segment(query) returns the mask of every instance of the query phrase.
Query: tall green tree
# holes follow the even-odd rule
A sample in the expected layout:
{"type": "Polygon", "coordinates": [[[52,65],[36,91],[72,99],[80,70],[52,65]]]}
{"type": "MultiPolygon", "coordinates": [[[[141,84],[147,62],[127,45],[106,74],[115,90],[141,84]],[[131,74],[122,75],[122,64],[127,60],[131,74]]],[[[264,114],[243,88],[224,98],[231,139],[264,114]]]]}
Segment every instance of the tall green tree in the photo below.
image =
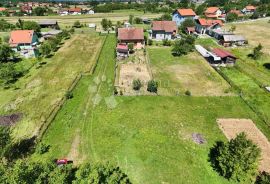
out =
{"type": "Polygon", "coordinates": [[[229,142],[225,143],[222,142],[216,145],[212,150],[210,155],[212,163],[216,170],[223,176],[228,179],[233,180],[239,182],[253,181],[258,172],[258,165],[259,159],[261,152],[257,145],[252,142],[252,141],[247,139],[246,133],[239,133],[235,139],[231,139],[229,142]]]}
{"type": "Polygon", "coordinates": [[[1,44],[0,45],[0,63],[3,62],[7,62],[9,59],[10,58],[14,56],[14,52],[8,44],[4,43],[3,43],[1,44]]]}

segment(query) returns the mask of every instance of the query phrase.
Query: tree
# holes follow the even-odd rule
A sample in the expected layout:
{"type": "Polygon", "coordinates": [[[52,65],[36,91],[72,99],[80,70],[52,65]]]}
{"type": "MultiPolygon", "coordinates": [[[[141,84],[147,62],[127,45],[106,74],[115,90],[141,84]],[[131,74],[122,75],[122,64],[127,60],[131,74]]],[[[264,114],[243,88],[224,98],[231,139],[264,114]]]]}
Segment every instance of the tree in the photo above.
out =
{"type": "Polygon", "coordinates": [[[73,181],[74,184],[89,183],[100,183],[109,184],[114,183],[129,184],[131,183],[127,175],[121,171],[119,167],[116,167],[108,163],[106,164],[95,164],[91,165],[90,163],[83,164],[85,165],[80,166],[78,170],[75,175],[76,177],[75,181],[73,181]]]}
{"type": "Polygon", "coordinates": [[[142,23],[142,19],[138,17],[135,17],[134,20],[135,24],[141,24],[142,23]]]}
{"type": "Polygon", "coordinates": [[[39,50],[42,55],[46,57],[48,57],[50,54],[52,50],[50,43],[48,42],[49,41],[45,42],[40,46],[39,50]]]}
{"type": "Polygon", "coordinates": [[[33,13],[37,16],[44,16],[47,11],[46,8],[42,7],[37,7],[33,9],[33,13]]]}
{"type": "Polygon", "coordinates": [[[255,60],[259,59],[263,54],[262,50],[263,48],[261,44],[260,44],[254,48],[253,51],[253,53],[249,56],[255,60]]]}
{"type": "Polygon", "coordinates": [[[13,57],[14,56],[14,52],[8,44],[3,43],[1,44],[0,45],[0,63],[3,62],[7,62],[9,58],[13,57]]]}
{"type": "Polygon", "coordinates": [[[82,26],[79,20],[78,20],[74,22],[73,27],[77,28],[81,28],[82,26]]]}
{"type": "Polygon", "coordinates": [[[132,53],[134,48],[134,43],[129,43],[128,46],[129,51],[132,53]]]}
{"type": "Polygon", "coordinates": [[[142,84],[140,80],[138,79],[134,80],[133,81],[133,89],[136,90],[140,90],[140,89],[142,86],[142,84]]]}
{"type": "Polygon", "coordinates": [[[132,24],[133,24],[134,19],[133,21],[134,18],[134,15],[129,15],[129,23],[132,24]]]}
{"type": "Polygon", "coordinates": [[[195,25],[195,23],[193,19],[187,18],[189,19],[185,19],[181,24],[180,29],[181,32],[185,33],[187,27],[194,27],[195,25]]]}
{"type": "Polygon", "coordinates": [[[173,46],[172,53],[174,56],[178,56],[185,55],[192,51],[194,48],[195,38],[193,37],[194,36],[188,35],[184,37],[180,40],[176,40],[174,45],[173,46]]]}
{"type": "Polygon", "coordinates": [[[40,33],[41,28],[37,22],[31,21],[23,21],[23,30],[33,30],[37,33],[40,33]]]}
{"type": "Polygon", "coordinates": [[[238,15],[235,13],[228,13],[226,17],[226,21],[228,22],[232,22],[237,20],[238,19],[238,15]]]}
{"type": "Polygon", "coordinates": [[[108,20],[104,18],[103,18],[101,22],[101,23],[103,30],[107,31],[109,27],[108,22],[108,20]]]}
{"type": "Polygon", "coordinates": [[[4,63],[0,65],[0,82],[2,81],[3,84],[7,85],[17,80],[18,77],[21,76],[23,72],[22,71],[18,71],[15,67],[15,64],[11,62],[6,62],[8,63],[4,63]]]}
{"type": "Polygon", "coordinates": [[[210,158],[212,162],[213,167],[223,176],[228,179],[233,180],[239,182],[243,182],[248,180],[252,180],[257,173],[258,167],[258,163],[261,152],[257,145],[252,142],[252,141],[247,139],[246,133],[241,133],[236,136],[236,138],[231,140],[226,143],[220,142],[211,150],[210,154],[210,158]]]}
{"type": "Polygon", "coordinates": [[[147,91],[154,93],[157,93],[158,86],[158,82],[154,81],[155,80],[150,80],[149,82],[148,80],[147,91]]]}
{"type": "Polygon", "coordinates": [[[171,14],[167,13],[165,14],[163,14],[160,18],[160,20],[169,20],[167,21],[172,20],[172,18],[171,14]]]}
{"type": "Polygon", "coordinates": [[[206,4],[204,3],[198,6],[197,7],[195,11],[197,15],[203,15],[206,8],[206,4]]]}

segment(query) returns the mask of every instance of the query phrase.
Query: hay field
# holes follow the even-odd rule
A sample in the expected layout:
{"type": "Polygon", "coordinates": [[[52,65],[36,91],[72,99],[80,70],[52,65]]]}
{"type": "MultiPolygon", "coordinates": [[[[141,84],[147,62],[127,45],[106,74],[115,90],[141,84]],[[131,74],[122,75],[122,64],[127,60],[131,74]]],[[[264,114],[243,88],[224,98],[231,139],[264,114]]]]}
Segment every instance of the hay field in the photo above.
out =
{"type": "Polygon", "coordinates": [[[93,33],[91,34],[76,34],[62,46],[53,57],[44,60],[41,62],[46,63],[40,67],[33,67],[28,74],[18,81],[15,85],[17,89],[0,90],[0,95],[1,97],[7,93],[10,95],[7,101],[2,101],[1,107],[1,114],[9,114],[15,112],[23,113],[23,120],[16,125],[13,132],[16,138],[20,137],[37,135],[39,129],[53,108],[57,106],[75,79],[80,73],[87,72],[92,68],[96,61],[98,54],[103,42],[103,38],[93,33]]]}

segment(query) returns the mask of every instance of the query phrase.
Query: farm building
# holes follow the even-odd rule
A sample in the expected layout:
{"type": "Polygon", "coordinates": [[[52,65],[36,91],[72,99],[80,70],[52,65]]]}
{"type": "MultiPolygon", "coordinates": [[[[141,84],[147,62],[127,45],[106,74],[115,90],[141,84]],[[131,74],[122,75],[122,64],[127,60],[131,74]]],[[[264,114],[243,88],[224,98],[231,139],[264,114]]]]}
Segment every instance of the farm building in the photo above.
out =
{"type": "Polygon", "coordinates": [[[235,63],[237,58],[232,54],[228,51],[218,48],[216,48],[212,50],[212,53],[221,59],[219,60],[214,60],[212,56],[209,57],[209,60],[210,64],[214,65],[219,64],[217,65],[221,64],[224,64],[229,66],[233,66],[235,63]]]}
{"type": "Polygon", "coordinates": [[[177,27],[176,22],[172,21],[154,21],[153,20],[152,25],[150,36],[151,39],[160,40],[168,39],[169,40],[174,39],[175,36],[177,32],[177,27]]]}
{"type": "Polygon", "coordinates": [[[32,13],[32,7],[30,6],[22,6],[21,8],[21,12],[27,13],[30,14],[32,13]]]}
{"type": "Polygon", "coordinates": [[[77,7],[75,8],[70,8],[68,11],[69,14],[72,15],[81,15],[82,13],[82,8],[77,7]]]}
{"type": "Polygon", "coordinates": [[[223,39],[221,38],[225,35],[235,35],[231,32],[229,32],[222,29],[209,29],[207,33],[209,36],[213,37],[218,40],[223,39]]]}
{"type": "Polygon", "coordinates": [[[221,17],[222,13],[223,12],[219,9],[221,8],[215,7],[208,7],[204,13],[207,18],[217,18],[221,17]]]}
{"type": "Polygon", "coordinates": [[[63,32],[60,30],[51,30],[47,32],[41,32],[42,36],[45,40],[55,36],[63,32]]]}
{"type": "Polygon", "coordinates": [[[200,34],[204,34],[210,29],[217,29],[221,28],[222,25],[223,27],[223,22],[220,20],[215,20],[200,18],[195,21],[196,26],[195,27],[196,32],[200,34]]]}
{"type": "Polygon", "coordinates": [[[220,44],[221,44],[226,47],[235,45],[237,46],[241,46],[247,43],[247,40],[241,35],[223,35],[220,40],[220,44]]]}
{"type": "Polygon", "coordinates": [[[36,33],[32,30],[17,30],[11,32],[9,43],[11,47],[12,47],[14,51],[19,52],[24,56],[27,57],[31,57],[35,56],[36,52],[36,46],[38,43],[38,37],[36,33]]]}
{"type": "Polygon", "coordinates": [[[118,28],[118,41],[119,43],[123,43],[127,44],[130,43],[134,43],[134,48],[136,49],[140,49],[144,47],[144,37],[143,28],[118,28]]]}
{"type": "Polygon", "coordinates": [[[55,20],[41,20],[37,23],[39,24],[41,28],[48,28],[59,29],[59,26],[57,21],[55,20]]]}
{"type": "Polygon", "coordinates": [[[117,56],[118,59],[122,59],[127,58],[129,54],[128,45],[126,44],[120,44],[122,43],[118,44],[116,48],[117,56]]]}
{"type": "Polygon", "coordinates": [[[174,11],[172,15],[172,20],[175,21],[178,26],[185,20],[189,18],[192,19],[194,19],[196,17],[196,13],[191,9],[178,9],[174,11]]]}
{"type": "Polygon", "coordinates": [[[256,11],[256,7],[251,5],[249,5],[245,7],[242,11],[244,14],[252,14],[256,11]]]}

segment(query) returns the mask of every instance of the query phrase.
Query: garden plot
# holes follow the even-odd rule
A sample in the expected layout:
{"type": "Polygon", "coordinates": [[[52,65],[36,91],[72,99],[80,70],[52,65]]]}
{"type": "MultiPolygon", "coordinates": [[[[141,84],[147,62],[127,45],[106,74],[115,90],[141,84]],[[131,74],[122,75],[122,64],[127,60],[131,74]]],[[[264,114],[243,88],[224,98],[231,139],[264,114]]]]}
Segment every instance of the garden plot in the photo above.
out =
{"type": "Polygon", "coordinates": [[[262,171],[270,172],[270,144],[268,140],[265,136],[255,125],[252,120],[248,119],[218,119],[217,121],[220,128],[227,138],[227,139],[231,139],[236,137],[236,135],[244,131],[247,135],[247,137],[259,146],[262,152],[262,154],[260,162],[259,170],[262,171]]]}
{"type": "Polygon", "coordinates": [[[151,75],[147,65],[146,58],[144,55],[143,50],[138,50],[132,55],[128,58],[120,63],[119,64],[118,80],[116,80],[116,85],[117,89],[120,94],[127,95],[131,95],[146,94],[147,92],[147,82],[151,79],[151,75]],[[133,81],[135,80],[140,80],[142,84],[141,90],[137,91],[136,92],[133,88],[133,81]]]}

